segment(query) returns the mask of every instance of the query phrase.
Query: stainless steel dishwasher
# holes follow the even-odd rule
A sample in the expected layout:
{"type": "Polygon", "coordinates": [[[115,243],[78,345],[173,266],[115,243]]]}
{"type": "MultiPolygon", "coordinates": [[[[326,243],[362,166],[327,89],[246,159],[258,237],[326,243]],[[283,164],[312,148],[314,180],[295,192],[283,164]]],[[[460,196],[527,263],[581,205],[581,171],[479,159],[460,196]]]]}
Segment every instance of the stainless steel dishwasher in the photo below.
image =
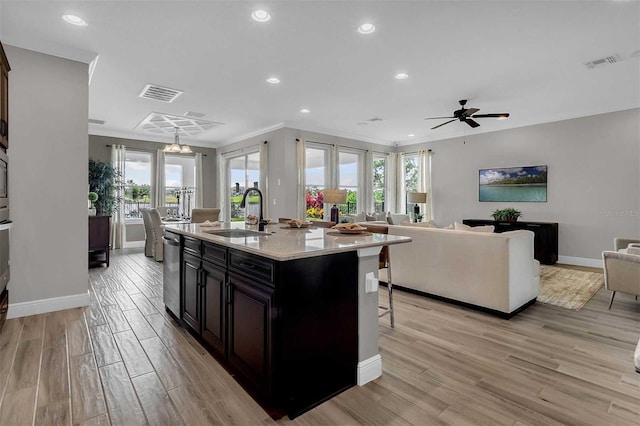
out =
{"type": "Polygon", "coordinates": [[[180,318],[180,235],[165,230],[163,237],[164,260],[163,261],[163,300],[166,307],[176,318],[180,318]]]}

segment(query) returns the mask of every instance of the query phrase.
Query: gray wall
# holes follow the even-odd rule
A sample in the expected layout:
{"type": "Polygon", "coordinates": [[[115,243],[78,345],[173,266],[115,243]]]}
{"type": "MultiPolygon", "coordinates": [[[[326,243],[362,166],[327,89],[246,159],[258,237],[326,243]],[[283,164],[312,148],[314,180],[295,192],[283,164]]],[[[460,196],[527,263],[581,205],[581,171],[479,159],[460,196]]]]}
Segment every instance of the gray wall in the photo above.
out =
{"type": "Polygon", "coordinates": [[[88,129],[88,65],[10,46],[4,46],[12,69],[10,76],[10,112],[9,185],[11,216],[14,226],[10,234],[11,248],[11,280],[9,286],[12,304],[56,297],[86,296],[88,289],[87,255],[88,249],[87,185],[88,129]]]}
{"type": "MultiPolygon", "coordinates": [[[[111,149],[108,145],[120,144],[132,149],[147,151],[154,154],[154,162],[152,170],[153,176],[155,176],[155,155],[158,149],[164,148],[165,144],[149,141],[119,138],[95,135],[89,135],[89,151],[88,158],[105,162],[111,161],[111,149]]],[[[203,207],[217,207],[216,194],[217,184],[216,161],[216,150],[212,148],[197,147],[189,145],[194,153],[197,152],[204,154],[203,159],[203,207]]],[[[144,229],[142,223],[132,223],[127,225],[126,230],[126,242],[144,241],[145,237],[144,229]]]]}
{"type": "Polygon", "coordinates": [[[491,212],[498,208],[513,207],[523,211],[523,221],[550,221],[559,223],[559,252],[560,256],[594,259],[600,259],[602,250],[611,249],[614,237],[640,237],[640,108],[624,111],[549,123],[410,146],[401,147],[403,152],[412,152],[420,148],[431,148],[434,152],[432,163],[433,194],[435,223],[442,226],[467,218],[490,219],[491,212]],[[548,165],[548,203],[499,203],[478,201],[478,170],[485,168],[548,165]]]}

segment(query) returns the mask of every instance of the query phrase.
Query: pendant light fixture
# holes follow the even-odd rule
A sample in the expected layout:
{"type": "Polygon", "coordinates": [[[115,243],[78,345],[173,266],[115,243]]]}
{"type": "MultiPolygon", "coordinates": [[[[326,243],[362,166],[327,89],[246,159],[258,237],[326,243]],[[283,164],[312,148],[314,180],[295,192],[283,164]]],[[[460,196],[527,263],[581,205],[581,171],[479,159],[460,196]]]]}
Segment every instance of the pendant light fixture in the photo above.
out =
{"type": "Polygon", "coordinates": [[[164,152],[175,153],[190,154],[193,152],[188,145],[181,145],[179,139],[179,128],[175,127],[174,143],[170,145],[166,145],[163,150],[164,152]]]}

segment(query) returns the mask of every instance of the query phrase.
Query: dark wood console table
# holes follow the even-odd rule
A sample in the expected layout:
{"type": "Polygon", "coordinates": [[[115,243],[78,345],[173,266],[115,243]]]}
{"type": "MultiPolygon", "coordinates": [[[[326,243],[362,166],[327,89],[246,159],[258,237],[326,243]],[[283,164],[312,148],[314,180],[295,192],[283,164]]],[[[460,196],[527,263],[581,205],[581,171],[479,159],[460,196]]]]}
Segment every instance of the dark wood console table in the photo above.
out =
{"type": "Polygon", "coordinates": [[[525,222],[521,221],[511,222],[487,220],[469,219],[464,219],[463,224],[471,226],[477,226],[494,225],[496,233],[517,230],[528,230],[534,232],[534,256],[540,263],[550,265],[556,263],[558,259],[558,223],[544,222],[525,222]]]}
{"type": "Polygon", "coordinates": [[[89,267],[95,267],[105,263],[108,268],[109,264],[110,236],[110,215],[100,215],[98,216],[89,216],[88,226],[89,238],[89,267]]]}

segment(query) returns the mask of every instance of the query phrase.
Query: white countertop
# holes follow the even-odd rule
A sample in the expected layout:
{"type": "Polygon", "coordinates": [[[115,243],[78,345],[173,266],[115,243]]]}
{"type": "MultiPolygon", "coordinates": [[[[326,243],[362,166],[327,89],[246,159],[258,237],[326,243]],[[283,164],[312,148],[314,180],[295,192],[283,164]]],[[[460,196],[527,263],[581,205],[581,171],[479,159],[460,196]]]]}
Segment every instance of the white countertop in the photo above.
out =
{"type": "Polygon", "coordinates": [[[237,238],[227,238],[203,231],[226,229],[244,229],[257,230],[257,225],[246,225],[242,222],[233,222],[229,223],[221,223],[219,227],[203,227],[198,224],[168,224],[162,225],[166,230],[255,254],[280,261],[351,251],[372,247],[411,242],[410,237],[381,234],[353,235],[345,234],[335,235],[325,235],[329,232],[338,232],[333,229],[314,227],[295,229],[288,228],[286,224],[276,223],[265,226],[265,236],[249,236],[237,238]]]}

